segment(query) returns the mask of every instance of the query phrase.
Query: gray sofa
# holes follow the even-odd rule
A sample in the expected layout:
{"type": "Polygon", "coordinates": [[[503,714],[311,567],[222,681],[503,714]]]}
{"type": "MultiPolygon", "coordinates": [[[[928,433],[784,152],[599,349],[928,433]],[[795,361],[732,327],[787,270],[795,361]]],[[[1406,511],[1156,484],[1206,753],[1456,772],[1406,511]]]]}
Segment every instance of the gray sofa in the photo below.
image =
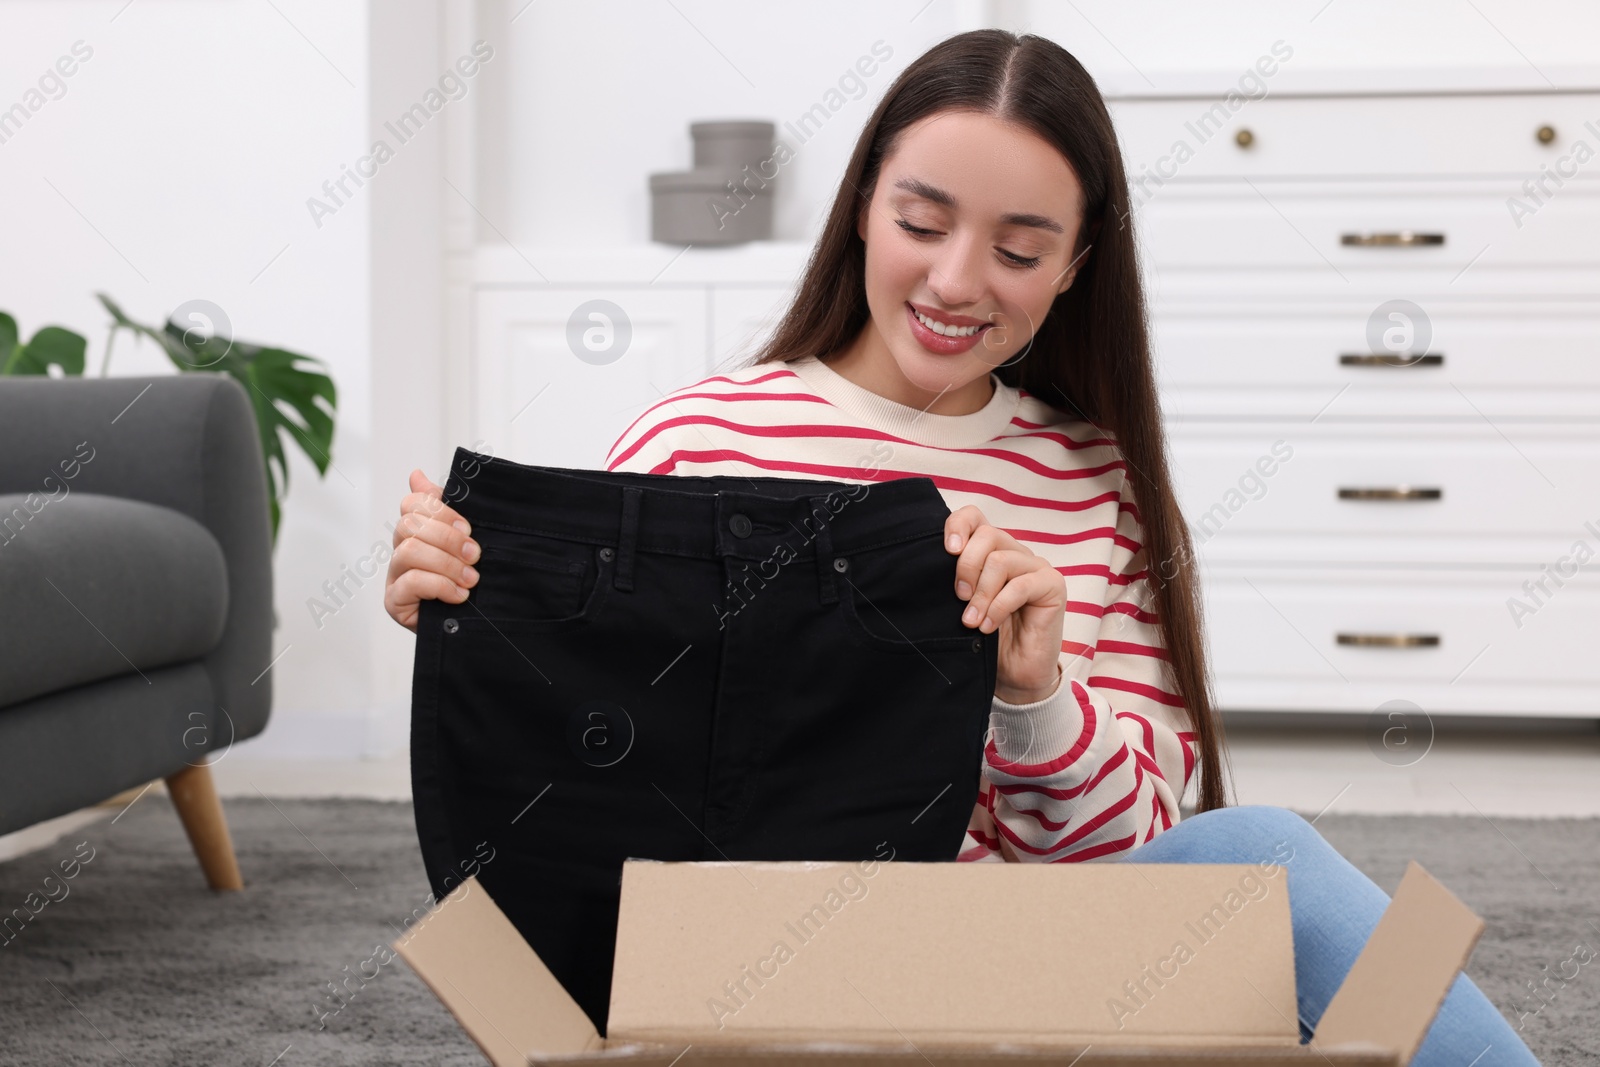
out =
{"type": "Polygon", "coordinates": [[[271,704],[272,591],[270,523],[261,448],[250,398],[238,382],[220,372],[157,377],[80,378],[0,377],[0,834],[88,806],[158,778],[164,778],[211,887],[240,888],[241,882],[208,764],[233,745],[264,730],[271,704]]]}

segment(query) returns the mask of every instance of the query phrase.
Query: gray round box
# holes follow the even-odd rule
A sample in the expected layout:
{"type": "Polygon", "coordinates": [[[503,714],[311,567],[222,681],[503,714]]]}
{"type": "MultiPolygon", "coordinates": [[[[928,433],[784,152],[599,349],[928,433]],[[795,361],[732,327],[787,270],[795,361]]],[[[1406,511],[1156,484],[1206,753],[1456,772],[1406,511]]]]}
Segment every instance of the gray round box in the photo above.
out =
{"type": "MultiPolygon", "coordinates": [[[[759,173],[761,164],[771,159],[776,128],[774,122],[761,120],[721,120],[690,123],[690,132],[694,142],[692,168],[725,170],[730,174],[740,173],[748,163],[752,173],[759,173]]],[[[770,163],[766,169],[770,173],[772,169],[770,163]]]]}

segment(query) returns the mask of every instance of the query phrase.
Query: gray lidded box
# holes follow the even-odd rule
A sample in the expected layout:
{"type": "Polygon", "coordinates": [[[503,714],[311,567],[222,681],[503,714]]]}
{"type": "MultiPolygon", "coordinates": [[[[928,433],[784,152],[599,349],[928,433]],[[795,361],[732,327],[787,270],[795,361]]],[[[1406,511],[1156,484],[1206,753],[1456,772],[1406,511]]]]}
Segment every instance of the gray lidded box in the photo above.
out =
{"type": "Polygon", "coordinates": [[[694,142],[693,170],[650,174],[652,240],[668,243],[714,245],[771,239],[775,185],[773,164],[775,123],[758,120],[693,122],[690,127],[694,142]]]}
{"type": "MultiPolygon", "coordinates": [[[[763,120],[722,120],[690,123],[690,132],[693,139],[693,168],[698,169],[718,169],[738,174],[749,163],[752,172],[757,171],[760,164],[772,158],[776,124],[763,120]]],[[[770,164],[766,172],[771,173],[770,164]]]]}

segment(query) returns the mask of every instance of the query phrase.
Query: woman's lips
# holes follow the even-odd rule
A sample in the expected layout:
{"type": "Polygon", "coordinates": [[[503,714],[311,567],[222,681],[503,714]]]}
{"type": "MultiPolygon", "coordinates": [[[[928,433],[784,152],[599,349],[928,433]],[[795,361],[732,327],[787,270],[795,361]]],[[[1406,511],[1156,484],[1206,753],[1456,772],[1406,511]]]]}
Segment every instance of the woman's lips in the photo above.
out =
{"type": "Polygon", "coordinates": [[[936,333],[923,324],[917,316],[910,304],[905,303],[905,311],[913,336],[926,350],[939,354],[958,354],[968,351],[978,343],[993,323],[988,323],[968,337],[949,337],[936,333]]]}

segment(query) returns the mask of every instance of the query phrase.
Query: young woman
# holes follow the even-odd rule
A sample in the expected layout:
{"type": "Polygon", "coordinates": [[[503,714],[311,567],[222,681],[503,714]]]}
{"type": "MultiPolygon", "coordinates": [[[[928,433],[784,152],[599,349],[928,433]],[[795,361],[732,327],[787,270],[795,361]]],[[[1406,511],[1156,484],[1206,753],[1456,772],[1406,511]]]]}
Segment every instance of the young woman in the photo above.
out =
{"type": "MultiPolygon", "coordinates": [[[[1106,107],[1093,81],[1071,54],[1037,36],[982,29],[946,39],[911,64],[890,88],[863,130],[793,303],[753,362],[670,393],[627,428],[607,455],[606,469],[685,475],[779,476],[864,482],[927,475],[952,509],[945,528],[957,595],[970,603],[964,621],[982,632],[1001,631],[991,730],[961,861],[1277,862],[1289,871],[1301,1035],[1306,1041],[1389,899],[1299,816],[1279,808],[1226,806],[1222,728],[1210,699],[1191,542],[1171,488],[1121,157],[1106,107]],[[1194,778],[1197,813],[1180,821],[1179,803],[1194,778]]],[[[413,471],[389,572],[386,608],[413,630],[421,597],[463,603],[477,579],[470,529],[421,471],[413,471]]],[[[1456,980],[1413,1064],[1476,1067],[1537,1062],[1501,1015],[1464,974],[1456,980]]]]}

